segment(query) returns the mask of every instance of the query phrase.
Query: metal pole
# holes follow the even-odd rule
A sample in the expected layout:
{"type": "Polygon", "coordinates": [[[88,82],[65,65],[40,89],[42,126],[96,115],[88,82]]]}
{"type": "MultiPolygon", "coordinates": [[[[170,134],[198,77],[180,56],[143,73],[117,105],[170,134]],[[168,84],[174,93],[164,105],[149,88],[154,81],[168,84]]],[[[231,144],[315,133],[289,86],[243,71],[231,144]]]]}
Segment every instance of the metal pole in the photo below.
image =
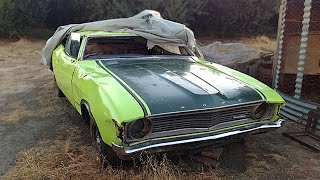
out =
{"type": "Polygon", "coordinates": [[[282,3],[280,8],[279,17],[278,27],[277,44],[277,49],[275,57],[273,64],[273,68],[272,72],[273,76],[273,87],[276,89],[278,89],[278,83],[280,71],[281,65],[282,56],[283,38],[284,31],[285,25],[285,20],[286,8],[287,0],[282,0],[282,3]]]}
{"type": "Polygon", "coordinates": [[[300,98],[301,96],[302,82],[303,80],[304,68],[306,56],[307,47],[308,43],[307,44],[308,39],[309,29],[310,16],[311,12],[310,13],[311,8],[312,0],[305,0],[304,5],[304,11],[303,20],[302,24],[303,24],[301,36],[301,41],[299,54],[299,58],[297,70],[297,75],[295,87],[295,93],[294,97],[296,98],[300,98]]]}

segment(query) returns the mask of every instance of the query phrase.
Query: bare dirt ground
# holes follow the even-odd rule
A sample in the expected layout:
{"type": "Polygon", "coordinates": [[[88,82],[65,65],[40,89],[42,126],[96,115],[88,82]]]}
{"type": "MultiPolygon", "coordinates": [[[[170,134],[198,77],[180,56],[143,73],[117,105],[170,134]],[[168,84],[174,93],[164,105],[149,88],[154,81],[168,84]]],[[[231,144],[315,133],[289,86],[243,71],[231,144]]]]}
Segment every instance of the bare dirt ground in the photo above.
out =
{"type": "Polygon", "coordinates": [[[302,127],[289,121],[280,129],[270,133],[247,137],[245,143],[232,144],[225,147],[220,159],[221,164],[219,168],[214,169],[194,163],[189,157],[171,157],[145,158],[138,162],[125,162],[124,167],[119,169],[109,168],[103,171],[99,169],[96,153],[90,145],[89,130],[78,114],[66,99],[56,97],[53,82],[53,75],[47,67],[40,64],[40,56],[41,50],[45,43],[44,41],[27,40],[23,39],[16,41],[4,39],[0,39],[0,179],[167,179],[294,179],[320,179],[320,154],[317,154],[282,136],[282,132],[302,127]]]}

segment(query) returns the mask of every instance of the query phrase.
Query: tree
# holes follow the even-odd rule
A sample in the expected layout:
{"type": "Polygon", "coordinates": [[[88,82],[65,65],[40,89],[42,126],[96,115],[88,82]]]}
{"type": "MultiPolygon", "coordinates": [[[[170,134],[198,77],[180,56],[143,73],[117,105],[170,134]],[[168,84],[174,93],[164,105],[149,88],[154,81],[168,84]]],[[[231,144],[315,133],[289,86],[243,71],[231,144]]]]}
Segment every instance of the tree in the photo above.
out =
{"type": "Polygon", "coordinates": [[[29,0],[2,0],[0,3],[0,33],[8,34],[10,35],[17,34],[22,31],[28,26],[39,27],[43,27],[44,17],[46,16],[46,12],[48,8],[48,4],[49,0],[39,0],[35,1],[29,0]]]}
{"type": "Polygon", "coordinates": [[[151,9],[159,11],[164,18],[185,24],[189,27],[194,30],[196,34],[204,35],[231,36],[247,35],[248,36],[262,34],[275,34],[277,25],[277,19],[278,9],[280,0],[187,0],[0,0],[0,34],[10,34],[8,35],[23,33],[24,29],[31,27],[38,27],[55,29],[59,26],[73,23],[77,23],[123,17],[128,17],[136,14],[145,9],[151,9]]]}

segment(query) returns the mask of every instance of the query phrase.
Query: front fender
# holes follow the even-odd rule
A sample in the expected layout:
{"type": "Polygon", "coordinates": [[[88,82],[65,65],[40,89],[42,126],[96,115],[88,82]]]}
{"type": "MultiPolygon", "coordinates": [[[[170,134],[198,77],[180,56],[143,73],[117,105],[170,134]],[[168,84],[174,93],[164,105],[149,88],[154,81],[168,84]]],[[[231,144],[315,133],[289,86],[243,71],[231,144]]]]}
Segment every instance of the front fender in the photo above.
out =
{"type": "Polygon", "coordinates": [[[114,78],[95,63],[95,61],[80,61],[73,75],[73,91],[76,109],[81,113],[81,101],[85,100],[89,104],[91,113],[96,122],[103,140],[106,144],[111,145],[111,143],[121,144],[121,141],[118,136],[119,134],[119,127],[121,127],[122,123],[132,121],[144,117],[144,114],[140,106],[136,101],[114,78]]]}
{"type": "Polygon", "coordinates": [[[262,93],[265,98],[266,101],[270,103],[275,103],[279,104],[284,105],[285,101],[284,100],[278,93],[271,88],[252,77],[240,72],[224,66],[206,61],[199,61],[199,63],[213,69],[217,70],[233,77],[245,83],[249,86],[262,93]]]}

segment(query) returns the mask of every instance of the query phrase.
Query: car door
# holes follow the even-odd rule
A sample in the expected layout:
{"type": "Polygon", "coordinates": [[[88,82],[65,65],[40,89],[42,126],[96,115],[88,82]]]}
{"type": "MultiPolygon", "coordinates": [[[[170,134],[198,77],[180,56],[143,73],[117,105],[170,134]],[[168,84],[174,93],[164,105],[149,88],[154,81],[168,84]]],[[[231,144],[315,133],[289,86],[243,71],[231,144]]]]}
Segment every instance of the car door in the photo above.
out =
{"type": "Polygon", "coordinates": [[[58,85],[59,87],[72,104],[73,104],[73,93],[72,78],[76,65],[77,67],[79,48],[80,50],[81,39],[80,34],[76,33],[71,33],[67,38],[65,46],[65,50],[58,54],[57,60],[56,60],[54,69],[55,73],[55,77],[58,85]]]}

